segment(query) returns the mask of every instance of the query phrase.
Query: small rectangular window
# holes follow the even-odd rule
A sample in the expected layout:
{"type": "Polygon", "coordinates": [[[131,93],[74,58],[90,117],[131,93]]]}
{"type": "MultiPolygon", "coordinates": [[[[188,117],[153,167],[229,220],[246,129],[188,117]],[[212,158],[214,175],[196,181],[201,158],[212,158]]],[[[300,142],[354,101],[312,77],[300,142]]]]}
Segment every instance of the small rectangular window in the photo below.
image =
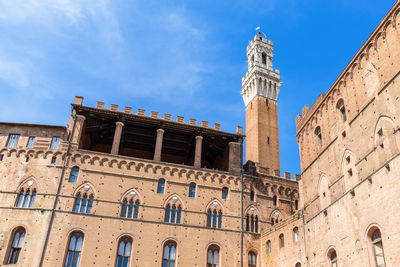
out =
{"type": "Polygon", "coordinates": [[[58,149],[60,140],[60,137],[53,137],[51,143],[50,149],[58,149]]]}
{"type": "Polygon", "coordinates": [[[3,160],[4,155],[2,153],[0,156],[0,161],[4,161],[3,160]]]}
{"type": "Polygon", "coordinates": [[[29,148],[33,148],[35,140],[35,137],[34,136],[30,136],[28,139],[28,141],[26,147],[29,148]]]}
{"type": "Polygon", "coordinates": [[[56,162],[56,158],[54,155],[51,160],[51,164],[55,164],[56,162]]]}
{"type": "Polygon", "coordinates": [[[6,146],[10,148],[16,148],[17,146],[20,135],[21,134],[9,134],[9,136],[6,146]]]}
{"type": "Polygon", "coordinates": [[[270,137],[267,137],[267,144],[270,144],[270,137]]]}

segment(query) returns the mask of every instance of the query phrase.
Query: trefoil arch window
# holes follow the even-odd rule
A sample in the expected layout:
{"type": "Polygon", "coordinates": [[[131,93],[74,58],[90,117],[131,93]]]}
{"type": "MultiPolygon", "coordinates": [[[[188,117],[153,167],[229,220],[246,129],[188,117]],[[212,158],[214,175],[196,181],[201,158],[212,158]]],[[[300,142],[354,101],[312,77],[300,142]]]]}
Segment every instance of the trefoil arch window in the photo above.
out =
{"type": "Polygon", "coordinates": [[[219,254],[220,250],[218,246],[214,245],[213,245],[209,247],[207,253],[207,267],[218,267],[219,265],[219,254]]]}
{"type": "Polygon", "coordinates": [[[139,198],[136,192],[132,191],[122,200],[121,217],[124,218],[137,219],[139,214],[140,202],[139,198]]]}
{"type": "Polygon", "coordinates": [[[222,209],[220,204],[216,201],[214,201],[209,207],[207,211],[207,227],[216,228],[222,228],[222,209]]]}
{"type": "Polygon", "coordinates": [[[272,212],[270,216],[271,224],[272,225],[279,223],[279,221],[282,221],[281,215],[279,211],[277,210],[276,210],[272,212]]]}
{"type": "Polygon", "coordinates": [[[36,188],[28,188],[22,187],[18,195],[17,200],[15,206],[19,208],[33,208],[36,196],[36,188]]]}
{"type": "Polygon", "coordinates": [[[258,217],[255,213],[254,215],[254,208],[251,208],[250,210],[246,215],[246,231],[249,232],[254,233],[258,233],[258,217]],[[253,211],[251,211],[251,209],[253,209],[253,211]]]}
{"type": "Polygon", "coordinates": [[[249,252],[248,257],[248,267],[256,267],[257,263],[257,255],[254,251],[250,251],[252,252],[249,252]]]}
{"type": "Polygon", "coordinates": [[[162,267],[175,267],[176,256],[176,252],[177,244],[171,240],[164,245],[163,252],[162,267]]]}
{"type": "Polygon", "coordinates": [[[18,261],[22,248],[25,235],[25,229],[21,227],[16,229],[15,228],[12,238],[8,255],[7,260],[7,264],[14,264],[18,263],[18,261]]]}
{"type": "Polygon", "coordinates": [[[116,267],[128,267],[129,265],[131,252],[132,244],[132,239],[129,237],[124,237],[120,239],[118,246],[117,256],[116,263],[116,267]]]}
{"type": "Polygon", "coordinates": [[[182,203],[181,202],[177,196],[174,196],[170,198],[165,207],[165,217],[164,222],[169,223],[173,223],[180,224],[181,222],[182,207],[182,203]]]}
{"type": "Polygon", "coordinates": [[[75,198],[74,210],[72,211],[79,213],[83,213],[90,214],[91,212],[92,207],[93,203],[93,198],[94,200],[93,194],[88,195],[87,193],[83,193],[81,196],[81,193],[78,193],[75,198]]]}
{"type": "Polygon", "coordinates": [[[76,231],[77,232],[72,232],[69,238],[67,254],[65,260],[64,267],[78,267],[79,265],[79,261],[82,249],[83,242],[84,236],[82,232],[76,231]]]}

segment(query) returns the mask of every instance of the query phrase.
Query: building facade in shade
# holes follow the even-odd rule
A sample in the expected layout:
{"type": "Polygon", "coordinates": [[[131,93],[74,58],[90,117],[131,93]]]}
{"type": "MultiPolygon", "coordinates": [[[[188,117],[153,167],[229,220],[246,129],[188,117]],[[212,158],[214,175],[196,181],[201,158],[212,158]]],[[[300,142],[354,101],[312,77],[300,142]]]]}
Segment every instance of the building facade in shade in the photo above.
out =
{"type": "Polygon", "coordinates": [[[400,185],[396,179],[400,172],[399,152],[400,80],[400,3],[398,0],[328,91],[320,96],[310,109],[306,106],[296,120],[302,175],[280,174],[277,102],[281,84],[280,73],[272,64],[273,42],[258,32],[247,48],[249,68],[242,81],[242,94],[246,111],[246,136],[240,126],[235,133],[222,132],[218,123],[211,127],[208,122],[191,119],[187,122],[179,115],[174,121],[168,113],[161,118],[157,112],[147,113],[141,109],[134,113],[130,107],[120,109],[116,104],[106,108],[102,101],[94,107],[85,106],[82,97],[75,97],[67,127],[0,122],[0,265],[21,266],[84,266],[174,267],[181,266],[233,267],[308,266],[400,266],[400,258],[396,253],[400,246],[397,228],[400,218],[395,211],[400,194],[400,185]],[[242,163],[243,142],[246,137],[246,164],[242,163]]]}

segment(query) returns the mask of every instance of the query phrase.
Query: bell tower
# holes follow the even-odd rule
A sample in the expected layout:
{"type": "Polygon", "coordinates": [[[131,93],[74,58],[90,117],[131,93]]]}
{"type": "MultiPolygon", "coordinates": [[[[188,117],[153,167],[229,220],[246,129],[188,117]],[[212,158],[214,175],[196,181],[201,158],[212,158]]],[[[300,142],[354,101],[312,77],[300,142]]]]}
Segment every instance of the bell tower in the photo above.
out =
{"type": "Polygon", "coordinates": [[[263,167],[269,168],[270,173],[280,169],[279,144],[278,122],[277,109],[277,100],[281,84],[280,77],[280,71],[277,69],[274,70],[272,61],[273,57],[273,44],[272,40],[267,40],[266,36],[259,31],[250,42],[247,48],[248,70],[242,80],[242,85],[241,94],[243,98],[246,110],[246,160],[257,162],[263,167]]]}

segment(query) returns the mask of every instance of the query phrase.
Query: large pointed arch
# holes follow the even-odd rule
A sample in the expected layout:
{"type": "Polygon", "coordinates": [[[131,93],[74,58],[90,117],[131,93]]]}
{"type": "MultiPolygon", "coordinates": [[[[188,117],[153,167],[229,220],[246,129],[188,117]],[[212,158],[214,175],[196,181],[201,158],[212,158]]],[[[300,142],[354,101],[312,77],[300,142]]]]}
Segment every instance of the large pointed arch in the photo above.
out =
{"type": "Polygon", "coordinates": [[[173,205],[171,204],[181,205],[182,209],[185,209],[185,205],[182,199],[178,194],[174,193],[167,197],[163,204],[163,207],[166,207],[168,204],[173,205]],[[177,199],[174,199],[175,198],[177,199]]]}
{"type": "Polygon", "coordinates": [[[97,191],[96,191],[94,186],[89,182],[84,182],[86,183],[83,183],[75,189],[75,190],[73,194],[75,196],[79,193],[87,193],[89,196],[89,194],[93,194],[94,198],[97,198],[97,191]]]}
{"type": "Polygon", "coordinates": [[[132,191],[133,192],[135,193],[134,198],[135,199],[137,199],[141,202],[139,203],[143,203],[143,198],[139,192],[134,188],[132,188],[124,192],[120,200],[121,202],[126,198],[132,198],[131,195],[132,191]]]}
{"type": "Polygon", "coordinates": [[[215,198],[209,202],[206,207],[205,211],[207,212],[210,208],[212,209],[221,210],[224,214],[224,205],[223,207],[222,202],[215,198]],[[217,203],[217,205],[214,204],[217,203]],[[215,207],[216,206],[218,207],[215,207]]]}
{"type": "Polygon", "coordinates": [[[378,132],[382,129],[384,132],[382,133],[383,135],[385,131],[383,128],[384,123],[385,124],[387,125],[388,124],[392,129],[396,129],[395,124],[393,120],[390,116],[385,115],[381,115],[378,119],[375,125],[373,136],[374,140],[374,146],[378,146],[380,142],[380,135],[382,134],[378,132]]]}

